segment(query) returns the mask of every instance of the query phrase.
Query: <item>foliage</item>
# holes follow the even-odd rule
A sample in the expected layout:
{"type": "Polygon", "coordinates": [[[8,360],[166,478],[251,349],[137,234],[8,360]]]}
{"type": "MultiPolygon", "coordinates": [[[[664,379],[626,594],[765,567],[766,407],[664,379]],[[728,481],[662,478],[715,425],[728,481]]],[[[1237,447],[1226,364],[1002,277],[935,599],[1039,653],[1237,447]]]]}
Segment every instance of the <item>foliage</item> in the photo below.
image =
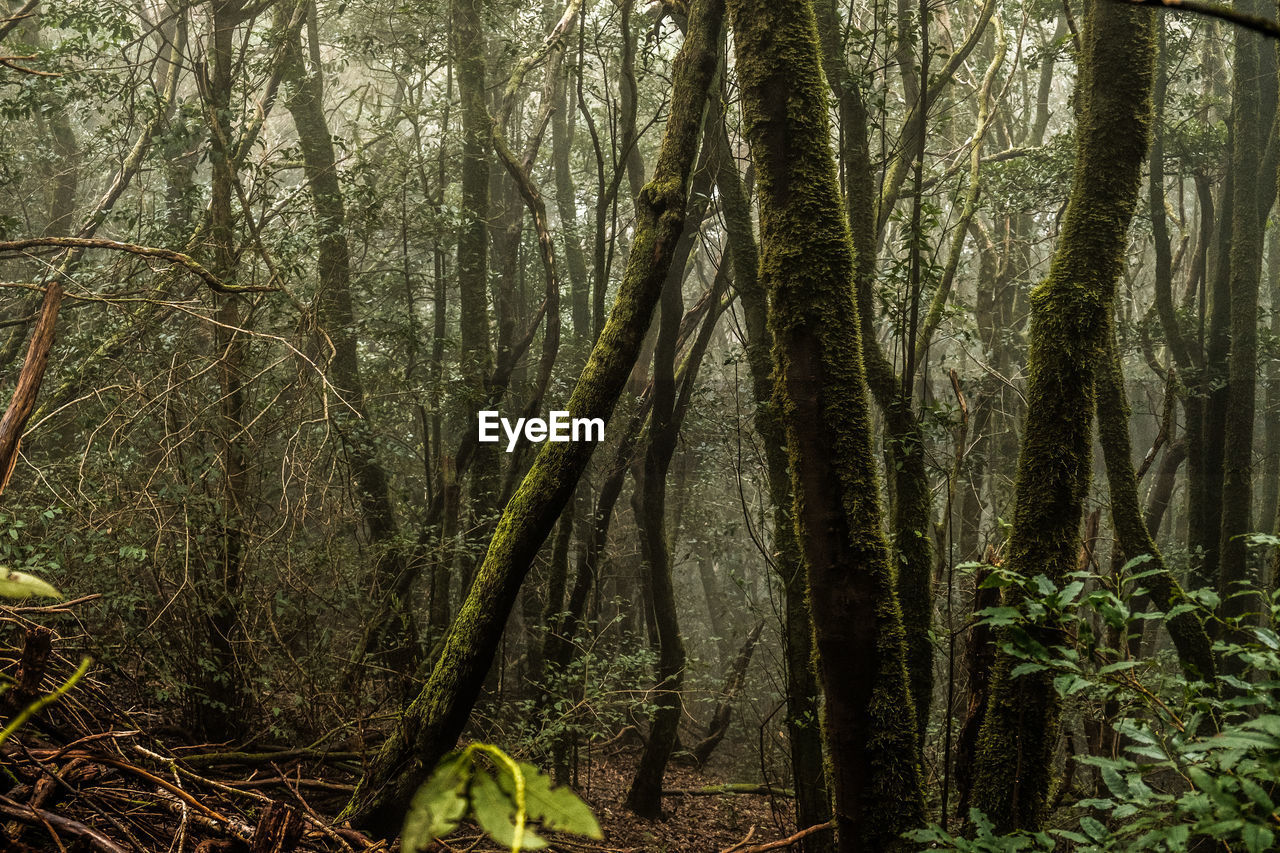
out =
{"type": "MultiPolygon", "coordinates": [[[[1178,667],[1128,657],[1126,640],[1148,620],[1165,621],[1171,614],[1142,610],[1143,580],[1152,574],[1146,557],[1129,561],[1113,578],[1077,571],[1061,589],[1041,576],[1030,579],[997,568],[987,583],[1023,594],[1021,602],[988,608],[980,614],[984,624],[1002,629],[1005,649],[1019,660],[1015,675],[1050,671],[1059,696],[1118,709],[1107,723],[1121,745],[1116,756],[1088,755],[1076,758],[1080,766],[1096,768],[1100,783],[1094,795],[1080,799],[1071,809],[1074,826],[1034,834],[995,835],[985,814],[971,813],[971,838],[953,834],[934,826],[910,834],[911,839],[930,848],[963,851],[1053,850],[1055,837],[1083,851],[1182,851],[1197,837],[1212,839],[1230,849],[1260,853],[1273,848],[1280,824],[1276,803],[1280,760],[1280,638],[1273,626],[1280,611],[1280,592],[1272,593],[1265,626],[1217,621],[1220,634],[1233,636],[1234,642],[1217,642],[1215,652],[1247,676],[1219,675],[1218,694],[1202,683],[1187,683],[1178,667]],[[1048,647],[1032,639],[1028,627],[1058,624],[1063,642],[1048,647]],[[1108,629],[1106,643],[1094,626],[1098,623],[1108,629]]],[[[1212,590],[1199,590],[1174,609],[1199,608],[1209,620],[1220,600],[1212,590]]]]}
{"type": "Polygon", "coordinates": [[[567,787],[553,787],[552,780],[533,765],[517,761],[494,745],[474,743],[462,750],[445,757],[413,797],[402,834],[401,848],[407,852],[419,850],[454,831],[461,820],[469,814],[492,839],[514,852],[547,848],[547,841],[528,828],[531,821],[546,829],[599,839],[603,837],[599,825],[588,807],[567,787]],[[476,761],[482,755],[489,759],[493,770],[492,776],[476,761]]]}

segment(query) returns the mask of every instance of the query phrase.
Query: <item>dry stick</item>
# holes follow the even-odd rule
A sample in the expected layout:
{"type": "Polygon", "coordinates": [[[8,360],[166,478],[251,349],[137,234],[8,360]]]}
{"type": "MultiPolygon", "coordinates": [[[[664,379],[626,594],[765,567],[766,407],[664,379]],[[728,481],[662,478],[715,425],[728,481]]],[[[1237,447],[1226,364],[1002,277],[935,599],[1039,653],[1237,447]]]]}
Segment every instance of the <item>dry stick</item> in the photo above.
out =
{"type": "Polygon", "coordinates": [[[767,843],[744,848],[737,845],[720,852],[723,853],[763,853],[788,847],[813,834],[834,827],[833,821],[814,825],[799,831],[788,837],[767,843]]]}
{"type": "Polygon", "coordinates": [[[42,303],[39,317],[10,403],[0,420],[0,495],[4,491],[15,467],[23,429],[33,410],[52,346],[57,315],[63,293],[60,283],[55,281],[47,287],[42,303]]]}
{"type": "MultiPolygon", "coordinates": [[[[0,495],[4,490],[15,468],[23,430],[35,407],[36,398],[43,380],[53,342],[58,312],[64,293],[61,283],[56,279],[46,288],[39,315],[11,401],[0,421],[0,495]]],[[[270,288],[233,286],[226,284],[189,256],[176,251],[94,238],[43,237],[11,241],[0,241],[0,253],[21,252],[36,248],[107,249],[160,259],[181,265],[197,275],[213,290],[224,293],[262,291],[270,288]]]]}
{"type": "Polygon", "coordinates": [[[743,840],[721,852],[724,853],[734,853],[749,844],[751,840],[754,836],[757,828],[755,824],[752,824],[743,840]]]}
{"type": "Polygon", "coordinates": [[[0,813],[20,821],[36,825],[41,825],[48,829],[54,828],[88,841],[96,849],[105,853],[126,853],[125,849],[97,831],[81,823],[52,812],[39,809],[21,804],[0,794],[0,813]]]}

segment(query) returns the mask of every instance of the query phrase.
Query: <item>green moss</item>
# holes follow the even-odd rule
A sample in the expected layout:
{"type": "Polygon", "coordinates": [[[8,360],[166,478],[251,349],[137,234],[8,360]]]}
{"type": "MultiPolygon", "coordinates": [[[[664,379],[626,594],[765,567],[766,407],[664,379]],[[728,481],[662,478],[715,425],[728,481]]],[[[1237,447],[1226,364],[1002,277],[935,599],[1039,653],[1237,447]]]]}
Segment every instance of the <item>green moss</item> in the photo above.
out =
{"type": "MultiPolygon", "coordinates": [[[[1078,530],[1090,476],[1094,379],[1098,365],[1103,363],[1111,307],[1124,260],[1128,228],[1135,208],[1150,126],[1154,47],[1153,16],[1147,11],[1102,0],[1091,0],[1087,9],[1083,52],[1076,96],[1079,112],[1078,146],[1072,190],[1048,278],[1033,290],[1028,360],[1027,409],[1007,564],[1015,571],[1059,581],[1074,567],[1078,546],[1078,530]]],[[[1001,830],[1038,827],[1050,787],[1060,708],[1048,673],[1010,678],[1012,659],[1003,653],[997,659],[989,708],[980,733],[976,760],[973,805],[985,811],[1001,830]]],[[[1039,639],[1050,643],[1051,625],[1039,639]]]]}
{"type": "MultiPolygon", "coordinates": [[[[1132,461],[1132,450],[1129,432],[1129,408],[1124,389],[1124,377],[1115,339],[1114,322],[1107,329],[1105,361],[1098,373],[1097,382],[1099,440],[1103,450],[1111,500],[1111,512],[1119,546],[1128,559],[1149,554],[1151,561],[1145,569],[1156,571],[1142,582],[1153,601],[1166,612],[1186,600],[1180,585],[1168,570],[1143,518],[1132,461]]],[[[1215,667],[1211,641],[1200,618],[1189,610],[1178,615],[1166,623],[1187,679],[1214,683],[1215,667]]]]}
{"type": "MultiPolygon", "coordinates": [[[[421,692],[406,709],[342,813],[342,818],[388,838],[398,832],[411,796],[440,758],[454,747],[467,722],[526,573],[571,496],[595,446],[594,442],[545,443],[501,516],[484,559],[444,641],[442,650],[421,692]]],[[[672,104],[653,183],[637,204],[636,236],[615,304],[565,408],[575,417],[610,417],[638,355],[682,228],[689,175],[696,155],[706,93],[714,75],[723,9],[721,0],[693,0],[687,37],[675,63],[672,104]]]]}
{"type": "Polygon", "coordinates": [[[769,295],[775,383],[774,399],[786,433],[794,501],[793,519],[807,575],[816,640],[817,668],[825,697],[823,729],[827,744],[840,850],[893,849],[901,832],[923,820],[921,778],[914,719],[905,663],[905,637],[897,595],[897,574],[883,538],[857,311],[853,296],[853,253],[831,151],[826,92],[812,6],[806,2],[730,1],[746,132],[758,176],[761,238],[760,280],[769,295]]]}

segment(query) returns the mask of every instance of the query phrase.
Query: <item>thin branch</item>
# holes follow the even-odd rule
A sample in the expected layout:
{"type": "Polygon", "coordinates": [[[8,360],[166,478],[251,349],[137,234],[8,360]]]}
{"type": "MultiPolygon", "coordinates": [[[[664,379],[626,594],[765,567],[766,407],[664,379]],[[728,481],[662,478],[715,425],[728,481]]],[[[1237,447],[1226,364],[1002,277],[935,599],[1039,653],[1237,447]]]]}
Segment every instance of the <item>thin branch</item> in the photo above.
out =
{"type": "Polygon", "coordinates": [[[1218,19],[1272,38],[1280,38],[1280,23],[1265,17],[1239,12],[1227,6],[1200,0],[1114,0],[1132,5],[1160,7],[1176,11],[1183,11],[1218,19]]]}
{"type": "Polygon", "coordinates": [[[0,241],[0,253],[17,253],[39,248],[103,249],[124,252],[140,256],[157,258],[182,266],[202,279],[211,290],[220,293],[274,292],[278,288],[267,286],[231,285],[224,282],[190,256],[176,251],[103,239],[67,237],[41,237],[10,241],[0,241]]]}
{"type": "Polygon", "coordinates": [[[4,38],[15,27],[22,21],[33,16],[35,7],[39,4],[40,0],[29,0],[22,7],[12,14],[0,20],[0,39],[4,38]]]}

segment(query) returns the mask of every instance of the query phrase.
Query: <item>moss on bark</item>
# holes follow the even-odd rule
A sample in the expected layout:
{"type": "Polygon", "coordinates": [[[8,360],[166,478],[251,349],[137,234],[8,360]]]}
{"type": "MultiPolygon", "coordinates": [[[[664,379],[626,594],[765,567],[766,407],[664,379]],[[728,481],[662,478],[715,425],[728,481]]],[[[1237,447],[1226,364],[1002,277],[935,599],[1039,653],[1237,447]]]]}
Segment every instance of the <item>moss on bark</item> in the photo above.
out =
{"type": "Polygon", "coordinates": [[[794,522],[807,575],[820,681],[825,695],[823,731],[827,745],[840,851],[894,849],[902,832],[923,820],[922,788],[915,723],[905,664],[905,637],[897,595],[897,577],[880,526],[879,486],[870,443],[870,424],[853,281],[853,250],[836,177],[815,16],[808,0],[730,0],[746,133],[759,179],[761,248],[760,280],[771,300],[769,322],[774,342],[774,398],[786,433],[794,499],[794,522]]]}
{"type": "MultiPolygon", "coordinates": [[[[452,749],[465,726],[526,573],[573,492],[596,444],[588,442],[546,443],[502,514],[484,559],[450,629],[436,663],[421,692],[405,710],[346,807],[341,818],[385,837],[398,833],[411,796],[442,756],[452,749]]],[[[638,355],[684,224],[689,179],[697,149],[707,91],[714,75],[723,13],[722,0],[693,0],[687,37],[676,59],[669,119],[653,178],[636,200],[635,240],[615,304],[565,408],[575,417],[609,419],[638,355]]]]}
{"type": "MultiPolygon", "coordinates": [[[[1018,473],[1008,564],[1016,571],[1061,581],[1076,563],[1079,526],[1090,474],[1094,380],[1105,353],[1106,332],[1138,193],[1149,133],[1155,36],[1151,12],[1103,0],[1089,0],[1076,96],[1078,108],[1077,152],[1072,187],[1059,239],[1047,278],[1033,292],[1028,362],[1027,409],[1018,473]]],[[[1048,671],[1012,678],[1013,658],[1003,653],[997,657],[989,706],[979,737],[972,804],[987,813],[1001,831],[1039,826],[1050,786],[1061,709],[1048,671]]],[[[1039,640],[1051,645],[1050,626],[1039,640]]]]}
{"type": "MultiPolygon", "coordinates": [[[[1186,600],[1182,589],[1167,568],[1143,517],[1132,462],[1132,449],[1129,431],[1129,407],[1124,387],[1124,377],[1112,323],[1107,331],[1105,361],[1098,373],[1096,385],[1099,440],[1103,450],[1111,501],[1111,514],[1118,544],[1127,559],[1148,555],[1152,560],[1143,570],[1157,570],[1142,581],[1152,600],[1165,612],[1186,600]]],[[[1193,611],[1185,611],[1168,620],[1166,626],[1172,638],[1185,674],[1191,680],[1201,680],[1213,685],[1215,673],[1212,643],[1199,616],[1193,611]]]]}

